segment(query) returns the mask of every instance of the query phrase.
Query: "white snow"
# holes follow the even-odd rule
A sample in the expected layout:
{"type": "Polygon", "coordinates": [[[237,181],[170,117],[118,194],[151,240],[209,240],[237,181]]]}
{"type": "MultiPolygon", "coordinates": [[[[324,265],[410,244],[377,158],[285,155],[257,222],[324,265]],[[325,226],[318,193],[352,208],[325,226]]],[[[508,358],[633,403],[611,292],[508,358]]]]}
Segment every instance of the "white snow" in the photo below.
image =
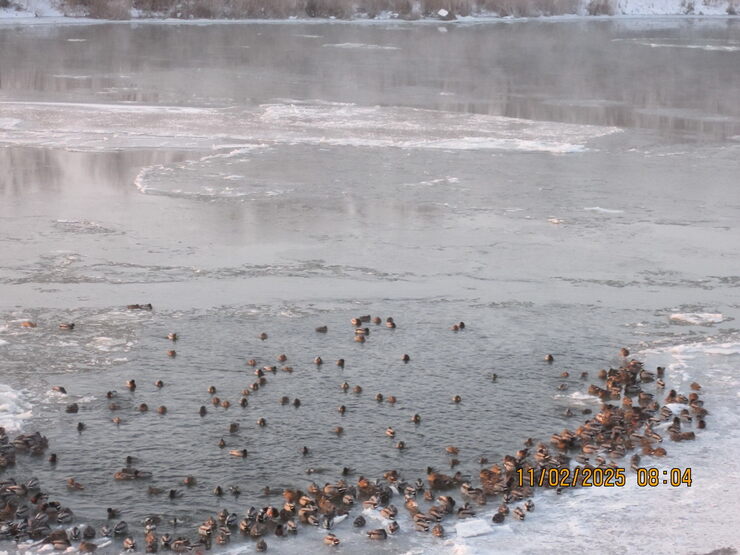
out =
{"type": "Polygon", "coordinates": [[[670,315],[670,320],[676,322],[695,325],[703,325],[707,324],[720,323],[724,321],[724,316],[720,313],[675,313],[670,315]]]}
{"type": "Polygon", "coordinates": [[[11,6],[7,8],[0,8],[0,19],[10,19],[35,17],[60,17],[64,15],[56,6],[54,0],[11,0],[11,6]]]}

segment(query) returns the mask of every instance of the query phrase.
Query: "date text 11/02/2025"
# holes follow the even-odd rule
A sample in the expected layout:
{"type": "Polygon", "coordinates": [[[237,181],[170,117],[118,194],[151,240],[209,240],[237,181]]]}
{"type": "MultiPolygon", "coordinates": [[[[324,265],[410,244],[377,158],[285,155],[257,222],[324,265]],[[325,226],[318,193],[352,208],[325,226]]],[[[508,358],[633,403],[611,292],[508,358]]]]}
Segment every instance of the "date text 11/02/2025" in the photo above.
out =
{"type": "MultiPolygon", "coordinates": [[[[535,468],[517,469],[517,479],[519,486],[562,488],[567,487],[625,487],[627,479],[626,469],[617,467],[588,467],[576,466],[572,468],[533,469],[535,468]]],[[[662,485],[677,487],[683,486],[692,487],[691,468],[674,468],[662,470],[654,467],[645,468],[639,467],[635,469],[636,482],[639,487],[656,487],[662,485]]]]}

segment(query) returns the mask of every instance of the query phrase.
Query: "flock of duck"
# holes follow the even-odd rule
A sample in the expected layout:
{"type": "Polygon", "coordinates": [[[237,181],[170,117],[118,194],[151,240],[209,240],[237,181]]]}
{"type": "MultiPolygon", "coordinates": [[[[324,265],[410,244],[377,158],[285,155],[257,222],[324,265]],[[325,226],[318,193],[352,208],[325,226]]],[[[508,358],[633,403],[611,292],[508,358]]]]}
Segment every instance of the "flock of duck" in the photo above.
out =
{"type": "MultiPolygon", "coordinates": [[[[107,509],[106,523],[97,529],[91,525],[74,526],[75,513],[44,493],[38,480],[0,480],[0,540],[30,541],[35,548],[48,544],[63,551],[73,546],[81,552],[93,552],[101,545],[119,545],[126,551],[201,551],[228,544],[240,536],[254,540],[257,552],[268,550],[267,538],[297,534],[301,526],[316,526],[327,530],[323,542],[334,547],[343,540],[332,531],[337,523],[349,517],[355,507],[378,512],[385,526],[366,531],[369,540],[384,540],[399,531],[398,510],[407,511],[416,530],[442,539],[447,521],[475,516],[477,508],[490,502],[498,504],[492,523],[501,524],[509,517],[522,520],[535,508],[532,498],[537,486],[520,483],[521,471],[537,473],[570,467],[573,462],[588,468],[625,467],[621,460],[631,454],[629,466],[637,469],[642,457],[661,457],[667,454],[658,426],[670,422],[664,429],[672,441],[693,440],[696,434],[689,427],[704,428],[707,412],[699,395],[702,386],[694,382],[688,396],[671,389],[662,406],[657,398],[666,386],[663,367],[651,373],[623,347],[620,367],[597,372],[600,385],[590,384],[587,392],[603,401],[597,414],[586,408],[581,412],[589,418],[576,428],[552,434],[548,444],[528,438],[517,452],[490,466],[488,459],[480,458],[479,487],[459,472],[450,475],[429,467],[425,478],[406,479],[399,470],[390,470],[374,480],[361,476],[352,484],[347,477],[351,471],[345,467],[341,480],[321,486],[313,482],[303,491],[299,488],[282,490],[283,506],[249,507],[242,515],[224,510],[209,517],[190,534],[176,537],[156,530],[162,518],[154,514],[143,521],[143,537],[136,538],[114,508],[107,509]]],[[[49,447],[47,439],[38,432],[11,437],[0,427],[0,472],[14,465],[18,455],[42,459],[49,447]]],[[[249,396],[266,383],[266,372],[277,372],[277,366],[258,367],[256,360],[248,360],[258,379],[242,392],[241,405],[246,406],[249,396]]],[[[127,456],[125,466],[111,475],[113,480],[136,480],[150,478],[151,473],[134,468],[135,459],[127,456]]],[[[364,316],[352,319],[355,341],[364,342],[370,333],[368,322],[379,326],[384,320],[364,316]]],[[[175,498],[183,495],[183,490],[148,487],[149,494],[175,498]]],[[[214,406],[228,407],[230,402],[219,398],[214,387],[208,389],[214,406]]],[[[352,520],[357,529],[368,525],[362,513],[352,520]]],[[[85,486],[70,476],[66,487],[81,490],[85,486]]],[[[116,393],[108,391],[109,408],[117,410],[116,393]]],[[[235,457],[248,457],[247,449],[232,449],[228,453],[235,457]]],[[[129,310],[152,310],[151,304],[128,305],[129,310]]],[[[189,476],[182,481],[185,487],[195,485],[195,477],[189,476]]],[[[465,329],[464,321],[450,327],[454,333],[465,329]]],[[[74,415],[80,407],[73,402],[65,410],[74,415]]],[[[59,328],[74,331],[74,323],[60,323],[59,328]]],[[[390,317],[385,320],[385,327],[396,328],[396,322],[390,317]]],[[[421,414],[414,414],[410,420],[419,425],[422,421],[421,414]]],[[[454,457],[459,449],[448,445],[446,452],[454,457]]],[[[48,464],[57,464],[57,454],[49,454],[48,464]]],[[[239,489],[233,485],[228,491],[238,499],[239,489]]],[[[395,439],[395,430],[389,426],[385,435],[395,439]]],[[[133,379],[125,384],[132,392],[137,386],[133,379]]],[[[201,417],[208,414],[206,405],[197,409],[201,417]]],[[[172,332],[167,338],[175,344],[179,336],[172,332]]],[[[229,432],[237,432],[239,423],[231,423],[229,432]]],[[[327,326],[316,327],[316,333],[327,333],[327,326]]],[[[219,485],[213,493],[220,496],[226,493],[219,485]]],[[[406,444],[400,439],[394,446],[402,450],[406,444]]],[[[351,386],[345,381],[339,387],[346,392],[351,386]]],[[[146,412],[150,408],[142,403],[137,410],[146,412]]],[[[55,390],[66,395],[66,389],[56,385],[55,390]]],[[[24,327],[36,327],[34,322],[23,322],[24,327]]],[[[554,363],[554,357],[548,354],[544,361],[554,363]]],[[[320,357],[315,357],[316,366],[325,363],[320,357]]],[[[166,414],[166,406],[159,406],[157,412],[166,414]]],[[[277,360],[282,363],[288,359],[282,353],[277,360]]],[[[339,425],[333,431],[339,435],[344,431],[339,425]]],[[[391,395],[384,400],[393,404],[395,398],[391,395]]],[[[411,359],[406,353],[401,359],[406,363],[411,359]]],[[[457,403],[463,401],[457,394],[452,400],[457,403]]],[[[289,404],[291,399],[284,397],[280,403],[289,404]]],[[[262,417],[257,423],[263,427],[266,423],[262,417]]],[[[451,469],[459,461],[451,458],[451,469]]],[[[344,358],[335,362],[343,368],[344,358]]],[[[176,356],[174,348],[166,354],[176,356]]],[[[226,447],[223,438],[218,447],[226,447]]],[[[291,372],[289,365],[281,370],[291,372]]]]}

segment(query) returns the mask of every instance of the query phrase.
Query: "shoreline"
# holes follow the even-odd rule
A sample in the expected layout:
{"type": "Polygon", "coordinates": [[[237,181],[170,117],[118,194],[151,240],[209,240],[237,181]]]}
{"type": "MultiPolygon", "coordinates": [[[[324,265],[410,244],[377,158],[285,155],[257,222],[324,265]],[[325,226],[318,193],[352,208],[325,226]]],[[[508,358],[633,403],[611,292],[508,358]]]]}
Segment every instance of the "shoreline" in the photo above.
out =
{"type": "Polygon", "coordinates": [[[588,21],[652,21],[665,20],[688,21],[740,21],[740,15],[732,15],[710,14],[706,15],[669,13],[665,14],[638,14],[592,15],[573,14],[549,16],[527,16],[523,17],[503,16],[477,16],[461,17],[455,20],[442,20],[434,18],[423,18],[414,20],[397,18],[379,19],[358,18],[352,19],[322,18],[299,18],[293,17],[281,19],[271,18],[256,18],[234,19],[217,18],[209,19],[190,19],[147,17],[124,19],[110,19],[87,17],[70,17],[61,15],[47,16],[38,16],[28,15],[7,17],[0,11],[0,26],[13,25],[35,26],[40,25],[93,25],[97,24],[160,25],[236,25],[317,24],[370,25],[428,25],[461,26],[536,22],[547,23],[580,23],[588,21]]]}

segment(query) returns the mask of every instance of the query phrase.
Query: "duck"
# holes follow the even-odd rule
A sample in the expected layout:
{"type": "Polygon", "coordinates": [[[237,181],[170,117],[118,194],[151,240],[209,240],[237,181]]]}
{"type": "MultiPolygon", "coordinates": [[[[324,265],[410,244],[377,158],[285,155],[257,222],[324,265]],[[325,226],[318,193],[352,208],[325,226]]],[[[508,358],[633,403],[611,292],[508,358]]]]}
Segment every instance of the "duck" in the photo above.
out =
{"type": "Polygon", "coordinates": [[[167,338],[168,339],[174,342],[178,340],[178,336],[177,333],[173,332],[169,332],[171,333],[168,333],[167,338]]]}
{"type": "Polygon", "coordinates": [[[66,330],[74,330],[75,326],[75,324],[71,322],[63,322],[58,325],[59,329],[66,330]]]}
{"type": "Polygon", "coordinates": [[[321,333],[327,333],[328,329],[329,328],[325,325],[321,325],[323,326],[316,327],[315,330],[316,332],[321,333]]]}
{"type": "Polygon", "coordinates": [[[353,393],[358,394],[362,393],[362,387],[359,385],[355,385],[353,388],[353,393]]]}
{"type": "Polygon", "coordinates": [[[249,455],[247,449],[242,449],[240,450],[234,449],[229,451],[229,455],[237,457],[245,458],[249,455]]]}
{"type": "Polygon", "coordinates": [[[416,424],[418,424],[421,422],[421,418],[419,414],[417,414],[419,413],[415,414],[411,417],[411,421],[416,424]]]}
{"type": "Polygon", "coordinates": [[[300,399],[296,398],[293,402],[293,406],[296,408],[298,408],[301,406],[301,402],[300,399]]]}
{"type": "Polygon", "coordinates": [[[405,442],[401,440],[396,443],[395,446],[396,449],[402,450],[406,448],[406,446],[405,442]]]}
{"type": "Polygon", "coordinates": [[[395,432],[393,428],[392,427],[388,427],[385,432],[386,436],[391,437],[391,438],[395,436],[395,432]]]}
{"type": "Polygon", "coordinates": [[[333,433],[337,434],[335,435],[339,435],[343,434],[344,430],[345,429],[341,426],[337,426],[333,429],[333,433]]]}
{"type": "Polygon", "coordinates": [[[161,415],[165,415],[167,412],[167,407],[163,405],[157,408],[157,413],[161,415]]]}
{"type": "Polygon", "coordinates": [[[381,393],[377,393],[375,397],[375,400],[379,402],[382,402],[384,398],[382,394],[381,393]]]}
{"type": "Polygon", "coordinates": [[[75,480],[75,479],[71,477],[67,479],[67,488],[71,490],[83,490],[85,489],[83,485],[75,480]]]}
{"type": "Polygon", "coordinates": [[[407,354],[403,354],[401,358],[401,359],[404,363],[408,363],[410,360],[410,356],[407,354]]]}
{"type": "Polygon", "coordinates": [[[24,321],[20,323],[21,327],[28,328],[36,328],[37,326],[37,324],[35,322],[31,321],[24,321]]]}
{"type": "Polygon", "coordinates": [[[545,361],[549,363],[553,363],[554,362],[554,358],[552,354],[547,354],[544,359],[545,361]]]}
{"type": "Polygon", "coordinates": [[[341,540],[332,533],[330,533],[325,536],[323,540],[326,545],[335,546],[339,545],[341,540]]]}
{"type": "Polygon", "coordinates": [[[243,408],[247,407],[248,405],[248,401],[246,397],[242,397],[239,402],[240,406],[243,408]]]}
{"type": "Polygon", "coordinates": [[[290,403],[290,400],[288,396],[283,396],[280,401],[281,405],[286,405],[290,403]]]}
{"type": "Polygon", "coordinates": [[[345,367],[345,359],[341,358],[336,361],[336,366],[343,368],[345,367]]]}
{"type": "Polygon", "coordinates": [[[284,354],[279,354],[277,357],[278,362],[283,362],[287,361],[287,355],[283,353],[284,354]]]}
{"type": "Polygon", "coordinates": [[[469,503],[465,503],[457,509],[457,517],[461,519],[468,518],[475,516],[475,512],[469,503]]]}
{"type": "Polygon", "coordinates": [[[171,359],[172,358],[176,357],[176,351],[174,350],[168,350],[167,353],[167,357],[168,355],[171,359]]]}
{"type": "Polygon", "coordinates": [[[199,415],[202,417],[206,416],[207,412],[207,410],[205,406],[201,406],[199,410],[199,415]]]}
{"type": "Polygon", "coordinates": [[[346,406],[344,405],[340,405],[338,408],[338,412],[342,415],[344,415],[346,412],[346,406]]]}
{"type": "Polygon", "coordinates": [[[372,540],[386,540],[388,535],[385,529],[380,528],[378,529],[374,529],[367,532],[368,538],[372,540]]]}
{"type": "Polygon", "coordinates": [[[341,384],[340,385],[340,389],[345,392],[349,390],[350,386],[349,385],[346,381],[341,384]]]}
{"type": "Polygon", "coordinates": [[[131,391],[134,391],[136,388],[136,383],[134,379],[130,379],[132,380],[128,380],[126,383],[127,388],[131,391]]]}
{"type": "Polygon", "coordinates": [[[391,316],[386,319],[386,327],[390,329],[394,329],[396,328],[396,324],[391,316]]]}
{"type": "Polygon", "coordinates": [[[257,422],[258,426],[262,427],[266,426],[266,421],[264,417],[260,417],[257,422]]]}
{"type": "Polygon", "coordinates": [[[316,356],[318,357],[315,357],[314,362],[315,365],[319,366],[323,364],[323,361],[321,357],[320,356],[316,356]]]}
{"type": "Polygon", "coordinates": [[[398,401],[397,400],[396,396],[392,395],[391,395],[387,397],[386,400],[389,404],[394,404],[398,401]]]}
{"type": "Polygon", "coordinates": [[[223,448],[226,446],[226,442],[225,442],[224,438],[220,438],[219,443],[218,441],[218,446],[219,448],[223,448]]]}
{"type": "Polygon", "coordinates": [[[360,343],[365,343],[366,341],[365,335],[355,335],[354,337],[354,341],[360,343]]]}
{"type": "Polygon", "coordinates": [[[620,350],[620,356],[623,357],[627,357],[631,354],[630,353],[629,349],[622,347],[620,350]]]}
{"type": "Polygon", "coordinates": [[[455,395],[452,397],[452,401],[457,404],[458,402],[459,404],[462,400],[462,399],[460,395],[455,395]]]}
{"type": "Polygon", "coordinates": [[[261,332],[258,337],[259,337],[260,340],[264,341],[268,339],[268,334],[264,332],[261,332]]]}
{"type": "Polygon", "coordinates": [[[220,404],[221,407],[225,409],[228,409],[231,405],[230,401],[226,400],[222,400],[220,404]]]}

